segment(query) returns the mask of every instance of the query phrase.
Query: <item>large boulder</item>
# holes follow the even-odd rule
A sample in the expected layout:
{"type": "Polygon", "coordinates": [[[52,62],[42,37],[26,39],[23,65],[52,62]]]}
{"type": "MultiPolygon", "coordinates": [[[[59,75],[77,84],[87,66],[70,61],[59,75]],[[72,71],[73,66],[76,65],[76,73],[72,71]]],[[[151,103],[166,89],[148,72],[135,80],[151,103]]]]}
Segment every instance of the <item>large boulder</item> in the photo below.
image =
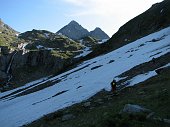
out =
{"type": "Polygon", "coordinates": [[[133,114],[144,113],[148,114],[152,112],[151,110],[145,108],[138,105],[126,104],[123,109],[123,111],[122,109],[120,113],[133,114]]]}

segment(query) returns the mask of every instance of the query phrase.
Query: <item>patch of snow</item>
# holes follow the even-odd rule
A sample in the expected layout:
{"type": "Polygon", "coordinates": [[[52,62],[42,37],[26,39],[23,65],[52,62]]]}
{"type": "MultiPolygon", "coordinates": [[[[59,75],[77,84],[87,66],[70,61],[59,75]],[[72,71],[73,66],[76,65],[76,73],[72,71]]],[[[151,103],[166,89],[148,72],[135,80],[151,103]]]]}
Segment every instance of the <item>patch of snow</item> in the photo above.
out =
{"type": "Polygon", "coordinates": [[[40,84],[38,83],[42,83],[42,82],[47,80],[50,76],[46,77],[45,77],[31,82],[26,84],[23,86],[12,90],[1,93],[0,94],[0,98],[4,97],[5,96],[15,92],[22,89],[30,88],[30,86],[34,87],[38,85],[40,84]]]}
{"type": "Polygon", "coordinates": [[[49,50],[53,50],[55,48],[50,48],[42,46],[43,45],[39,45],[35,47],[38,49],[42,49],[49,50]]]}
{"type": "Polygon", "coordinates": [[[28,44],[29,43],[23,43],[23,48],[25,48],[28,44]]]}
{"type": "MultiPolygon", "coordinates": [[[[153,71],[149,71],[148,73],[138,75],[134,77],[130,80],[127,81],[123,84],[129,84],[125,87],[131,86],[135,86],[134,85],[144,81],[152,77],[157,75],[157,72],[156,74],[155,70],[158,70],[156,69],[153,71]]],[[[159,68],[157,69],[165,68],[170,66],[170,63],[166,64],[166,65],[159,68]]]]}
{"type": "Polygon", "coordinates": [[[64,35],[62,33],[58,33],[58,35],[64,35]]]}
{"type": "Polygon", "coordinates": [[[129,80],[125,83],[129,84],[125,87],[133,86],[148,79],[152,77],[157,75],[158,74],[154,71],[150,71],[150,72],[143,74],[138,75],[134,77],[130,80],[129,80]]]}
{"type": "Polygon", "coordinates": [[[44,48],[47,50],[53,50],[55,48],[44,48]]]}
{"type": "Polygon", "coordinates": [[[124,77],[118,78],[120,77],[115,77],[114,80],[116,80],[117,83],[119,81],[125,79],[128,77],[124,77]]]}
{"type": "Polygon", "coordinates": [[[49,33],[44,33],[45,37],[48,38],[49,38],[49,33]]]}
{"type": "Polygon", "coordinates": [[[83,39],[82,39],[80,40],[79,40],[82,45],[83,45],[83,39]]]}
{"type": "MultiPolygon", "coordinates": [[[[22,96],[11,99],[0,99],[0,117],[0,125],[7,127],[12,127],[10,126],[17,127],[29,123],[45,115],[55,111],[72,105],[80,102],[89,98],[95,94],[103,89],[110,89],[110,83],[113,79],[115,77],[125,72],[138,65],[149,61],[153,59],[153,58],[157,58],[169,52],[170,44],[169,39],[170,41],[170,27],[162,30],[158,32],[154,33],[135,41],[116,50],[109,53],[84,62],[79,66],[71,70],[56,76],[46,79],[43,81],[36,84],[37,86],[46,82],[50,82],[54,83],[53,86],[48,87],[39,91],[22,96]],[[158,41],[154,43],[149,41],[153,39],[163,37],[161,36],[166,35],[165,38],[158,41]],[[53,96],[63,91],[67,91],[57,96],[53,96]],[[58,80],[62,80],[57,83],[54,82],[58,80]],[[115,62],[109,63],[112,59],[115,62]],[[127,52],[132,50],[134,52],[127,52]],[[91,69],[95,67],[95,69],[91,69]]],[[[154,72],[148,72],[147,74],[138,76],[133,80],[133,84],[139,82],[148,78],[156,74],[154,72]]],[[[14,93],[17,95],[23,91],[14,93]]],[[[1,92],[0,97],[4,95],[1,94],[6,94],[1,92]]],[[[14,90],[21,89],[17,88],[14,90]]]]}
{"type": "Polygon", "coordinates": [[[83,50],[81,51],[84,51],[80,54],[74,57],[75,58],[83,57],[87,55],[92,52],[89,47],[87,47],[83,50]]]}
{"type": "Polygon", "coordinates": [[[157,69],[167,68],[165,67],[170,67],[170,63],[166,64],[166,65],[159,68],[157,69]]]}
{"type": "Polygon", "coordinates": [[[163,12],[163,8],[160,12],[161,14],[163,12]]]}
{"type": "Polygon", "coordinates": [[[101,44],[106,42],[110,39],[104,39],[100,41],[97,43],[101,44]]]}
{"type": "Polygon", "coordinates": [[[37,50],[38,49],[44,48],[44,46],[40,45],[36,46],[37,50]]]}

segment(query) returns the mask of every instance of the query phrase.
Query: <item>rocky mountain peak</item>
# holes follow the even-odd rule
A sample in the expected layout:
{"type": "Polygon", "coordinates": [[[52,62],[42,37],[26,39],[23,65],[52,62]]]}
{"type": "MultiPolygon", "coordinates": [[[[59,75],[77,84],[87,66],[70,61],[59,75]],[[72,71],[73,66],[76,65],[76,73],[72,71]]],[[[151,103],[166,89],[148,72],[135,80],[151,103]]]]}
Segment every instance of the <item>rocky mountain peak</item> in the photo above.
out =
{"type": "Polygon", "coordinates": [[[60,33],[74,40],[78,40],[88,35],[88,33],[89,33],[87,29],[83,28],[80,24],[73,20],[74,21],[72,21],[67,25],[65,26],[56,33],[60,33]]]}
{"type": "Polygon", "coordinates": [[[74,40],[79,40],[87,36],[91,36],[97,39],[101,40],[105,39],[109,39],[109,37],[105,32],[101,30],[102,29],[98,27],[94,28],[96,29],[90,32],[86,29],[82,27],[79,23],[73,20],[69,23],[69,24],[65,26],[56,33],[60,33],[74,40]]]}
{"type": "Polygon", "coordinates": [[[101,32],[101,28],[97,27],[93,30],[98,31],[100,30],[101,32]]]}
{"type": "Polygon", "coordinates": [[[67,25],[74,25],[77,26],[75,25],[80,26],[80,24],[74,20],[73,20],[67,25]]]}
{"type": "Polygon", "coordinates": [[[110,38],[101,28],[97,27],[92,31],[90,32],[90,36],[94,37],[94,38],[102,40],[105,39],[109,39],[110,38]]]}

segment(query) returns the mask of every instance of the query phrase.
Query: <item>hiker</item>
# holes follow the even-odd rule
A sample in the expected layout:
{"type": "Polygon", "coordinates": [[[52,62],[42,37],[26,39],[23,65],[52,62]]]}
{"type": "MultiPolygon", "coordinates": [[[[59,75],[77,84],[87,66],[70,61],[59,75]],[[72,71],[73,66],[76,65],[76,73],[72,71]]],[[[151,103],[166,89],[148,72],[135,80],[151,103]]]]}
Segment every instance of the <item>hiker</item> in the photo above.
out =
{"type": "Polygon", "coordinates": [[[111,83],[111,91],[113,92],[117,91],[116,90],[117,83],[115,79],[113,79],[113,81],[111,83]]]}

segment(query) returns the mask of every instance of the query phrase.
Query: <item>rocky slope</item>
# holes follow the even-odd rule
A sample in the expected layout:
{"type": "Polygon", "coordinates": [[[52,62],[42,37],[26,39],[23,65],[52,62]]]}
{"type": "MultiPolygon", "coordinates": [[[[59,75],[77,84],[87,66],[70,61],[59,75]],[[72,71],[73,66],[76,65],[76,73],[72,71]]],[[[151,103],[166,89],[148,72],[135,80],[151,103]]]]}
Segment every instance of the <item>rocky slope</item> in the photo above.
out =
{"type": "Polygon", "coordinates": [[[85,36],[87,37],[84,37],[80,40],[79,40],[81,44],[86,46],[87,47],[94,47],[98,45],[99,43],[98,44],[98,39],[94,38],[90,36],[85,36]]]}
{"type": "Polygon", "coordinates": [[[170,1],[168,0],[164,0],[163,2],[154,4],[153,6],[143,13],[141,14],[129,21],[121,27],[120,28],[111,38],[108,42],[102,44],[93,52],[87,57],[91,58],[97,56],[101,54],[106,53],[113,50],[118,48],[129,43],[130,43],[135,40],[151,33],[162,29],[168,26],[170,26],[170,1]]]}
{"type": "Polygon", "coordinates": [[[17,34],[19,33],[6,24],[0,19],[0,46],[10,46],[11,43],[17,39],[17,34]]]}

